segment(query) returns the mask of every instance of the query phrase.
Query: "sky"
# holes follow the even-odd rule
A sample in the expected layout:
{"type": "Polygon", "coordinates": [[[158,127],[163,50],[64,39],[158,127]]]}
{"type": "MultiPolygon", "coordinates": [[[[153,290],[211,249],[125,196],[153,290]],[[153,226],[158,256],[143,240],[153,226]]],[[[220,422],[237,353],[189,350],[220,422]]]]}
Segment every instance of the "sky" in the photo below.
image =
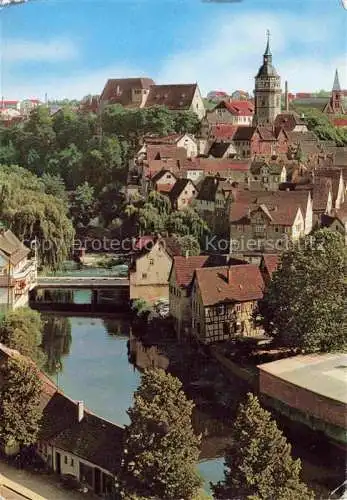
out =
{"type": "Polygon", "coordinates": [[[266,41],[266,29],[270,30],[274,66],[282,78],[282,88],[286,79],[291,92],[331,89],[333,83],[335,68],[339,69],[341,86],[347,90],[347,10],[343,8],[342,0],[107,0],[29,0],[27,4],[0,9],[0,74],[1,94],[5,99],[44,98],[46,92],[49,99],[80,98],[88,94],[100,94],[108,78],[121,78],[145,76],[153,78],[156,83],[198,83],[203,95],[212,90],[231,92],[236,89],[252,91],[254,87],[254,77],[261,63],[266,41]]]}

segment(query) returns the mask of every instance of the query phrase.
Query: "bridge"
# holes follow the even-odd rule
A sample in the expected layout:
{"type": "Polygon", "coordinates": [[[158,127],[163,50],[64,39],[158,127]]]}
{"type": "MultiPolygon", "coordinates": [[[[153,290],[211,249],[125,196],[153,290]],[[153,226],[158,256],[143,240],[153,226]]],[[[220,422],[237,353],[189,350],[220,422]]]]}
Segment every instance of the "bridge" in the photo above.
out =
{"type": "Polygon", "coordinates": [[[130,286],[128,278],[112,277],[72,277],[68,276],[58,277],[45,277],[38,277],[37,282],[34,288],[30,293],[29,298],[30,307],[40,310],[54,310],[84,312],[104,312],[113,311],[117,309],[124,311],[129,309],[130,293],[130,286]],[[92,292],[88,303],[80,303],[74,299],[76,290],[88,290],[92,292]]]}
{"type": "Polygon", "coordinates": [[[129,281],[127,278],[113,277],[69,277],[66,276],[62,277],[38,277],[37,282],[36,289],[44,288],[45,289],[94,289],[103,289],[122,288],[129,287],[129,281]]]}

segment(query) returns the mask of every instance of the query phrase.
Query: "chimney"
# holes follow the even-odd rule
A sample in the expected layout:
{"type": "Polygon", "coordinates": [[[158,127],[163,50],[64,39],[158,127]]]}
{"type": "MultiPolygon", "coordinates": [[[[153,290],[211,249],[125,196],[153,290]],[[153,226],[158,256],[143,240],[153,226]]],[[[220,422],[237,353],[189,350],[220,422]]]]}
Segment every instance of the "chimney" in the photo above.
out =
{"type": "Polygon", "coordinates": [[[231,284],[232,279],[230,278],[232,278],[231,275],[231,266],[230,264],[227,270],[227,280],[228,284],[231,284]]]}
{"type": "Polygon", "coordinates": [[[285,111],[288,112],[289,110],[289,104],[288,87],[288,83],[289,82],[285,81],[285,111]]]}
{"type": "Polygon", "coordinates": [[[78,414],[78,422],[81,422],[83,420],[84,416],[84,403],[83,401],[79,401],[77,402],[78,414]]]}

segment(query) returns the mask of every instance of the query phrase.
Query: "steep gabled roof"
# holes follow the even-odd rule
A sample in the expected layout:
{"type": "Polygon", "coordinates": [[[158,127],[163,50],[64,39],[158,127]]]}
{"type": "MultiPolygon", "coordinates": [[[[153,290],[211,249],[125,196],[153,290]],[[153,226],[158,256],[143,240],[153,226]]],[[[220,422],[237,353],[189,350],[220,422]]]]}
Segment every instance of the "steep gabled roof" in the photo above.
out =
{"type": "Polygon", "coordinates": [[[172,175],[175,179],[176,178],[175,174],[169,170],[167,169],[163,169],[156,173],[155,173],[151,180],[152,180],[153,183],[159,182],[162,177],[166,174],[168,173],[172,175]]]}
{"type": "Polygon", "coordinates": [[[173,204],[179,197],[186,188],[188,184],[192,183],[193,187],[194,185],[190,179],[182,178],[178,179],[169,194],[169,198],[173,204]]]}
{"type": "Polygon", "coordinates": [[[132,106],[132,89],[149,89],[155,83],[152,79],[145,77],[143,78],[141,77],[139,78],[110,79],[106,83],[100,97],[100,101],[107,101],[110,103],[118,103],[124,106],[132,106]]]}
{"type": "Polygon", "coordinates": [[[222,303],[239,302],[259,300],[263,297],[264,283],[259,267],[252,264],[206,268],[200,268],[195,271],[196,280],[199,288],[202,300],[204,306],[214,306],[222,303]]]}
{"type": "Polygon", "coordinates": [[[15,266],[30,253],[30,249],[24,246],[21,242],[10,230],[2,231],[0,229],[0,249],[8,258],[11,265],[15,266]]]}
{"type": "Polygon", "coordinates": [[[219,181],[217,177],[208,176],[206,177],[205,177],[200,185],[199,194],[198,194],[196,199],[199,200],[211,201],[215,201],[215,199],[219,184],[219,181]]]}
{"type": "Polygon", "coordinates": [[[250,141],[252,138],[256,130],[256,127],[250,126],[239,126],[235,132],[233,139],[235,141],[250,141]]]}
{"type": "Polygon", "coordinates": [[[192,104],[193,98],[197,88],[197,83],[193,84],[178,84],[156,85],[152,85],[145,103],[145,107],[152,107],[158,105],[166,106],[168,109],[177,110],[188,110],[192,104]]]}

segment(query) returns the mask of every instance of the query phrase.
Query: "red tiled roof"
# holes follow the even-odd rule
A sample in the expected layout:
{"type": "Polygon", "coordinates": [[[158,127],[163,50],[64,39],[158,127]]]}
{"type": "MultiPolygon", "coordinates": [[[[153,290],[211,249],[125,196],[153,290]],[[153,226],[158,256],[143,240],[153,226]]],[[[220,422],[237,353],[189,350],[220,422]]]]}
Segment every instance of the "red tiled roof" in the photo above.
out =
{"type": "Polygon", "coordinates": [[[311,93],[299,92],[300,93],[296,93],[296,97],[297,99],[310,98],[312,97],[312,94],[311,93]]]}
{"type": "Polygon", "coordinates": [[[142,236],[137,239],[135,245],[135,249],[141,251],[149,245],[153,244],[154,242],[154,237],[152,236],[142,236]]]}
{"type": "Polygon", "coordinates": [[[259,267],[252,264],[247,264],[243,265],[237,265],[229,267],[225,266],[221,267],[203,268],[196,270],[196,278],[204,306],[210,306],[225,302],[242,302],[254,300],[259,300],[263,297],[264,283],[259,267]]]}
{"type": "Polygon", "coordinates": [[[1,102],[3,105],[10,104],[17,104],[20,102],[17,100],[1,100],[1,102]]]}
{"type": "Polygon", "coordinates": [[[332,120],[334,126],[339,127],[347,127],[347,118],[336,118],[332,120]]]}
{"type": "Polygon", "coordinates": [[[167,85],[152,85],[145,103],[145,107],[150,107],[158,105],[163,105],[172,110],[181,110],[190,109],[197,86],[197,84],[169,84],[167,85]]]}
{"type": "Polygon", "coordinates": [[[205,173],[213,173],[222,172],[226,173],[230,171],[248,172],[250,167],[250,162],[248,161],[237,160],[218,158],[213,159],[207,158],[197,158],[198,162],[205,173]]]}
{"type": "Polygon", "coordinates": [[[234,136],[236,131],[238,128],[238,126],[227,124],[216,124],[211,126],[210,135],[211,136],[217,139],[227,139],[231,140],[234,136]]]}
{"type": "Polygon", "coordinates": [[[206,262],[210,256],[189,256],[191,257],[174,256],[173,269],[175,273],[175,278],[177,285],[184,287],[189,285],[193,277],[195,269],[202,267],[206,262]]]}
{"type": "Polygon", "coordinates": [[[149,89],[154,83],[153,79],[147,78],[125,78],[123,79],[109,79],[106,83],[100,97],[100,102],[108,101],[111,103],[118,103],[124,106],[132,105],[132,89],[149,89]]]}
{"type": "Polygon", "coordinates": [[[152,135],[146,136],[144,138],[144,142],[148,144],[175,144],[186,134],[170,134],[172,135],[162,136],[156,136],[152,135]]]}
{"type": "Polygon", "coordinates": [[[224,102],[225,106],[233,115],[242,116],[252,116],[254,112],[254,105],[248,101],[244,100],[231,100],[233,101],[228,101],[224,102]]]}
{"type": "Polygon", "coordinates": [[[174,185],[175,184],[161,183],[157,183],[156,185],[156,189],[158,192],[165,193],[169,193],[172,189],[174,185]]]}
{"type": "Polygon", "coordinates": [[[263,258],[264,265],[268,272],[271,278],[273,273],[277,270],[279,263],[279,255],[273,254],[265,254],[264,253],[263,258]]]}

